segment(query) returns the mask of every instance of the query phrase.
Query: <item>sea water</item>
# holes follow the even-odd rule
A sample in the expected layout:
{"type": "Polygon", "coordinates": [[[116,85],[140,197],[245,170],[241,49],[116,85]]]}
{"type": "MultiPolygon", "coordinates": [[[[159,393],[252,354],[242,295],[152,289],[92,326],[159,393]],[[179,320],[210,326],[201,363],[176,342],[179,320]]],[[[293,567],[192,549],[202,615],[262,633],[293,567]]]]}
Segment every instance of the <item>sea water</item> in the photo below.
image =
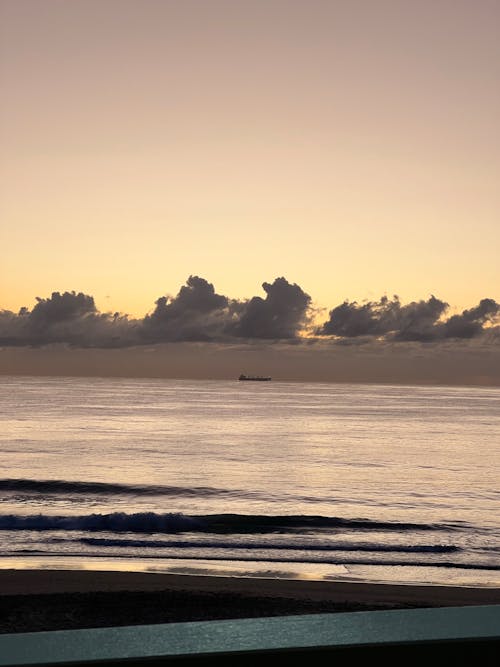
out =
{"type": "Polygon", "coordinates": [[[55,567],[160,571],[180,573],[487,586],[500,584],[500,388],[326,384],[286,382],[195,381],[132,379],[4,377],[0,379],[0,567],[55,567]]]}

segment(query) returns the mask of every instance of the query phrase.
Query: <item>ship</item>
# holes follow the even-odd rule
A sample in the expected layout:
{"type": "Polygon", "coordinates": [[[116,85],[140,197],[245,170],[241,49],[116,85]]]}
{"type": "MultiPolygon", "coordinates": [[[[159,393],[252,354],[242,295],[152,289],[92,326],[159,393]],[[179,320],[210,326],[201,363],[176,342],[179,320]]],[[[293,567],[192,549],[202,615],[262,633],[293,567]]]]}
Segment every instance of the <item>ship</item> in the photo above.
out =
{"type": "Polygon", "coordinates": [[[261,376],[249,375],[241,374],[238,379],[240,381],[271,381],[272,378],[268,376],[261,376]]]}

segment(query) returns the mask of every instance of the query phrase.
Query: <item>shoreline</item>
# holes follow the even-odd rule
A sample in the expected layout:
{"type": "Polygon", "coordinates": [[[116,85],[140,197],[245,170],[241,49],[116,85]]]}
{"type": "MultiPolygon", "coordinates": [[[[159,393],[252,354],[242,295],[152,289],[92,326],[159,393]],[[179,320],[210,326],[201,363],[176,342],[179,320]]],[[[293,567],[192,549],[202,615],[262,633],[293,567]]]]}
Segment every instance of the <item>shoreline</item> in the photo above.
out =
{"type": "Polygon", "coordinates": [[[500,588],[479,588],[455,586],[371,583],[359,582],[250,578],[218,576],[91,570],[10,569],[0,571],[0,634],[100,627],[144,625],[163,623],[328,613],[438,607],[476,606],[500,604],[500,588]]]}
{"type": "Polygon", "coordinates": [[[0,595],[39,595],[61,593],[78,593],[101,592],[117,593],[122,591],[141,592],[179,591],[212,593],[225,592],[254,597],[280,597],[296,599],[351,601],[362,603],[430,603],[435,605],[500,604],[500,587],[451,586],[436,584],[399,584],[333,580],[292,579],[182,574],[104,570],[18,569],[0,569],[0,595]]]}

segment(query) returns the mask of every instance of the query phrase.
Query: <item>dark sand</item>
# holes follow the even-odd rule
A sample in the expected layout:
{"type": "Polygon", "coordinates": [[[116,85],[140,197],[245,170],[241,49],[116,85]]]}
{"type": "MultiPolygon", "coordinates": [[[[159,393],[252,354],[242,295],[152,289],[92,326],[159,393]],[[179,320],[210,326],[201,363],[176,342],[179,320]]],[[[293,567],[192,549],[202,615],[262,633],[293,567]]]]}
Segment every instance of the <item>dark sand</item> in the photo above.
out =
{"type": "Polygon", "coordinates": [[[155,573],[70,570],[0,570],[0,633],[145,624],[264,616],[425,607],[500,604],[500,588],[478,588],[414,585],[396,585],[322,581],[176,575],[155,573]]]}

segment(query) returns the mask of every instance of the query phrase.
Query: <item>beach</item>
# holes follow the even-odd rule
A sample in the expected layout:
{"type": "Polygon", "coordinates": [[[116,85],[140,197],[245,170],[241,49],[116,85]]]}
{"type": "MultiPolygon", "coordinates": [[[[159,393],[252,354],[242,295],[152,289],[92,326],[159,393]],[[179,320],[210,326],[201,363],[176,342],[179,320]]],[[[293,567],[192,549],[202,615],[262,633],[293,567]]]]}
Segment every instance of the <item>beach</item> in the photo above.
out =
{"type": "Polygon", "coordinates": [[[13,569],[0,571],[0,632],[5,633],[116,626],[267,616],[431,607],[500,604],[500,588],[482,588],[434,585],[407,585],[311,580],[179,575],[139,572],[13,569]]]}

